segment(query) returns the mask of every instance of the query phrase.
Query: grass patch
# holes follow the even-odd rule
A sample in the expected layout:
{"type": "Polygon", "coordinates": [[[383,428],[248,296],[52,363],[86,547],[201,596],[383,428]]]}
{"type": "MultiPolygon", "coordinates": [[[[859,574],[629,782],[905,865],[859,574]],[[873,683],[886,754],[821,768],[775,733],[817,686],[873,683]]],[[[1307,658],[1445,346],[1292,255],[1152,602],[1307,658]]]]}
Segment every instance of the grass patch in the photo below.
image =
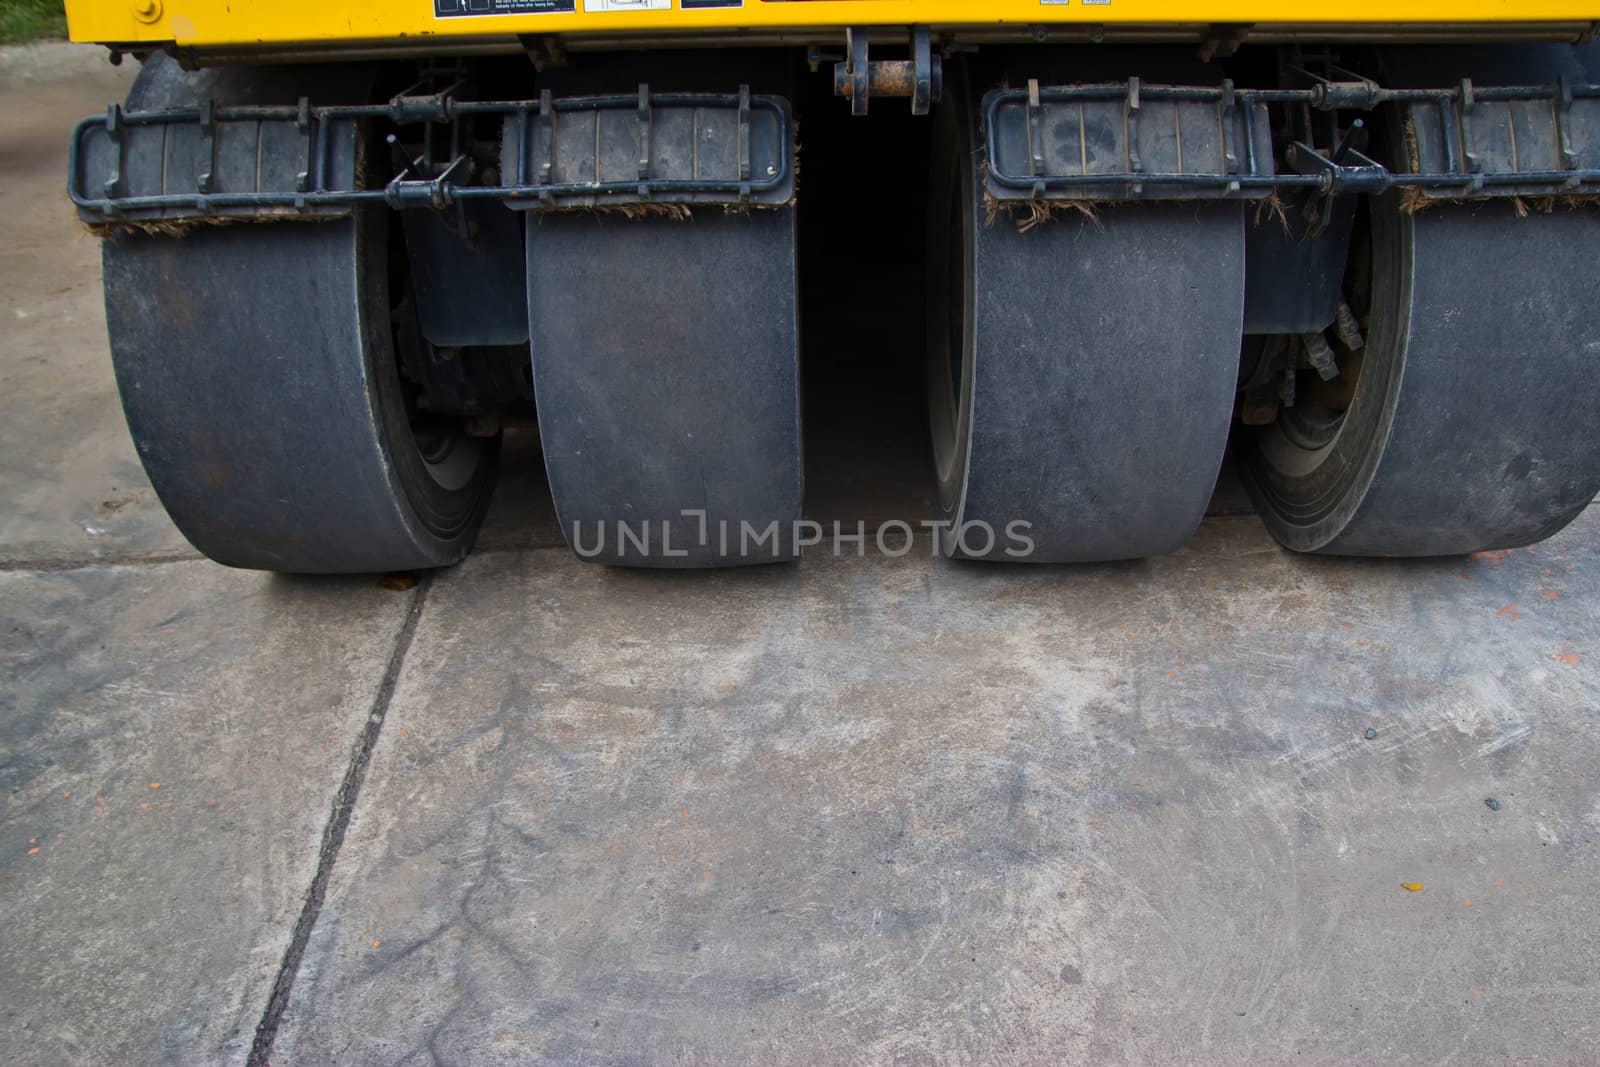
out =
{"type": "Polygon", "coordinates": [[[0,0],[0,44],[15,44],[53,38],[65,38],[68,32],[63,0],[0,0]]]}

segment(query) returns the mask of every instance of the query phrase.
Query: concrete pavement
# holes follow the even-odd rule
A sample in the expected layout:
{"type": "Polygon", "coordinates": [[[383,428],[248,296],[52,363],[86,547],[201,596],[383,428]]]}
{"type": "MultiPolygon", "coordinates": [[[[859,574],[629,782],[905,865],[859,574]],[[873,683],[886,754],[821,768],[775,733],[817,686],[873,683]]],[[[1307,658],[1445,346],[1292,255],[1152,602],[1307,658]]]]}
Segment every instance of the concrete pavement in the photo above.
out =
{"type": "Polygon", "coordinates": [[[5,639],[0,645],[0,779],[6,788],[0,824],[0,1058],[9,1063],[242,1061],[254,1038],[319,860],[319,841],[411,600],[371,583],[260,579],[202,562],[0,573],[5,639]]]}
{"type": "Polygon", "coordinates": [[[163,516],[126,439],[104,346],[94,242],[80,238],[60,191],[69,123],[119,94],[128,77],[87,48],[0,49],[0,364],[0,936],[0,1060],[7,1062],[498,1062],[1593,1061],[1600,1052],[1600,856],[1600,512],[1536,548],[1469,560],[1382,562],[1298,558],[1279,551],[1252,516],[1216,518],[1177,556],[1100,568],[1004,568],[812,554],[801,565],[712,574],[638,573],[583,566],[555,547],[532,441],[519,439],[479,555],[406,591],[370,579],[281,579],[199,562],[163,516]]]}
{"type": "Polygon", "coordinates": [[[196,556],[165,516],[148,484],[118,411],[115,383],[107,371],[98,243],[80,229],[65,193],[65,144],[74,122],[126,93],[135,66],[111,67],[97,50],[58,45],[0,48],[0,202],[6,254],[0,268],[4,352],[0,362],[0,453],[7,505],[0,513],[0,561],[39,561],[196,556]]]}
{"type": "Polygon", "coordinates": [[[1577,1062],[1596,1049],[1596,800],[1594,520],[1536,551],[1462,564],[1311,562],[1278,552],[1253,520],[1214,520],[1189,551],[1147,564],[1068,569],[953,566],[938,560],[812,559],[797,567],[706,576],[599,572],[555,552],[470,559],[432,590],[277,1043],[290,1063],[338,1052],[364,1061],[1093,1062],[1365,1062],[1393,1058],[1577,1062]]]}

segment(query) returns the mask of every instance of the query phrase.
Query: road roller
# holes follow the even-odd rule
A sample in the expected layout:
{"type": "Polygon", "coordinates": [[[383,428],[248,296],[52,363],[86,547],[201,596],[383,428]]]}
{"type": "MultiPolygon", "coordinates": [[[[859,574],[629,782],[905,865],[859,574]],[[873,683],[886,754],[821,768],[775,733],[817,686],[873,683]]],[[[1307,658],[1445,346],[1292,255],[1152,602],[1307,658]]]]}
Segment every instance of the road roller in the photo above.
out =
{"type": "Polygon", "coordinates": [[[129,430],[156,493],[188,541],[220,564],[287,573],[385,572],[449,566],[470,551],[489,505],[507,432],[532,433],[562,536],[583,560],[632,567],[712,567],[794,560],[820,539],[807,506],[805,452],[826,447],[828,397],[808,389],[808,348],[841,331],[883,330],[915,363],[894,387],[916,407],[933,550],[953,559],[1059,563],[1129,559],[1180,550],[1199,526],[1227,458],[1273,538],[1294,552],[1387,557],[1438,556],[1530,545],[1563,529],[1600,488],[1600,0],[1347,0],[1324,11],[1271,0],[485,0],[66,0],[71,36],[142,67],[127,98],[80,122],[71,139],[68,190],[82,223],[101,240],[109,346],[129,430]]]}

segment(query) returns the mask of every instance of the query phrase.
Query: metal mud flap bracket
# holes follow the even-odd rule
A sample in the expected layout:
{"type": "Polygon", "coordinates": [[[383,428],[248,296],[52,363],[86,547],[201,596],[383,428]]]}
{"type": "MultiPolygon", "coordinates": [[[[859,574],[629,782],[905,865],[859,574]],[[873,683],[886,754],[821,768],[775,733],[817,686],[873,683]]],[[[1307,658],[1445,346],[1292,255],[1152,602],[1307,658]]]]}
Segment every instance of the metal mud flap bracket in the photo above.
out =
{"type": "Polygon", "coordinates": [[[206,103],[196,108],[126,113],[118,103],[77,125],[69,149],[69,193],[82,220],[89,223],[156,222],[206,218],[323,217],[347,214],[359,194],[356,188],[359,148],[355,121],[314,108],[303,98],[296,106],[223,108],[206,103]]]}
{"type": "Polygon", "coordinates": [[[1025,90],[1003,89],[987,93],[982,104],[987,147],[986,192],[997,201],[1068,199],[1112,201],[1152,199],[1268,196],[1274,180],[1270,121],[1265,103],[1242,99],[1229,82],[1220,89],[1145,85],[1137,78],[1119,84],[1042,87],[1032,79],[1025,90]]]}
{"type": "Polygon", "coordinates": [[[1307,190],[1323,196],[1414,188],[1424,199],[1476,199],[1499,196],[1600,195],[1600,86],[1559,81],[1554,85],[1474,87],[1470,80],[1442,89],[1387,89],[1367,80],[1332,80],[1308,74],[1309,88],[1238,90],[1227,80],[1218,86],[1145,85],[1137,78],[1110,84],[1045,86],[1032,79],[1025,89],[1000,89],[984,96],[983,112],[987,157],[986,192],[996,201],[1262,198],[1274,191],[1307,190]],[[1275,105],[1303,115],[1370,112],[1387,104],[1403,108],[1411,154],[1404,172],[1381,165],[1359,151],[1361,121],[1328,123],[1340,136],[1321,146],[1303,138],[1275,147],[1269,108],[1275,105]],[[1288,172],[1276,171],[1278,158],[1288,163],[1288,172]]]}
{"type": "Polygon", "coordinates": [[[654,93],[642,84],[635,95],[553,98],[548,90],[541,93],[535,108],[520,108],[503,119],[502,162],[512,178],[506,203],[510,208],[539,210],[659,205],[718,204],[752,206],[782,206],[794,196],[793,144],[788,103],[778,96],[752,95],[747,85],[733,95],[654,93]]]}
{"type": "Polygon", "coordinates": [[[534,211],[652,205],[782,206],[794,198],[795,151],[789,103],[779,96],[753,94],[746,85],[728,93],[653,93],[646,84],[621,95],[554,97],[547,90],[531,100],[485,101],[462,99],[463,81],[433,92],[420,83],[385,104],[317,107],[304,98],[288,106],[200,107],[131,113],[117,105],[77,125],[69,152],[69,193],[83,221],[93,224],[236,218],[338,216],[365,202],[446,211],[479,200],[534,211]],[[383,186],[366,180],[361,171],[378,164],[365,153],[360,129],[381,123],[400,165],[383,186]]]}
{"type": "Polygon", "coordinates": [[[1094,203],[1160,200],[1272,200],[1271,212],[1281,223],[1247,228],[1245,334],[1316,334],[1336,322],[1357,196],[1402,189],[1408,211],[1435,200],[1600,196],[1600,87],[1559,81],[1553,85],[1475,88],[1469,80],[1445,89],[1390,90],[1334,67],[1332,78],[1297,69],[1303,88],[1239,90],[1226,81],[1217,86],[1146,85],[1136,78],[1121,83],[1026,87],[992,91],[984,96],[985,194],[996,204],[1069,200],[1094,203]],[[1392,169],[1363,154],[1367,136],[1365,113],[1390,105],[1402,123],[1407,155],[1392,169]]]}

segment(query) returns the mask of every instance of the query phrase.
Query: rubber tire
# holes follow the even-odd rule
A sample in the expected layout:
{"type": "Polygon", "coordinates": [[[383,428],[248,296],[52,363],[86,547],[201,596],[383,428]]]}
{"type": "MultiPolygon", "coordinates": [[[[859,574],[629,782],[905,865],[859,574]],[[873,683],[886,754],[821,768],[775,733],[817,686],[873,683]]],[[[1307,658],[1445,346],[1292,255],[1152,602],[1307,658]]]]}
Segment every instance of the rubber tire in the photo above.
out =
{"type": "MultiPolygon", "coordinates": [[[[1301,552],[1396,557],[1451,555],[1531,544],[1555,534],[1579,515],[1600,490],[1600,345],[1595,335],[1600,282],[1593,268],[1595,248],[1600,247],[1600,210],[1593,205],[1519,218],[1511,203],[1435,204],[1412,216],[1391,196],[1371,201],[1373,306],[1362,370],[1342,425],[1332,440],[1317,450],[1299,447],[1275,424],[1252,433],[1244,450],[1246,481],[1263,519],[1279,543],[1301,552]]],[[[1551,46],[1489,49],[1392,49],[1385,53],[1387,82],[1403,86],[1450,84],[1467,68],[1486,84],[1553,82],[1555,73],[1584,76],[1578,58],[1598,53],[1551,46]]],[[[1399,144],[1390,145],[1391,158],[1404,158],[1399,144]]]]}
{"type": "Polygon", "coordinates": [[[1271,534],[1292,550],[1339,555],[1406,556],[1452,555],[1531,544],[1550,536],[1575,519],[1600,490],[1600,344],[1593,331],[1600,286],[1592,269],[1594,249],[1600,246],[1600,213],[1591,208],[1518,218],[1511,204],[1441,205],[1407,216],[1392,197],[1373,205],[1374,306],[1363,368],[1343,424],[1332,441],[1314,453],[1298,447],[1274,426],[1256,433],[1247,452],[1247,482],[1271,534]]]}
{"type": "Polygon", "coordinates": [[[935,121],[929,220],[929,403],[942,519],[951,526],[941,534],[942,553],[955,558],[1068,562],[1126,559],[1173,551],[1186,543],[1204,515],[1226,448],[1238,365],[1244,298],[1244,214],[1239,203],[1142,204],[1102,208],[1094,220],[1067,213],[1022,234],[1004,212],[986,219],[978,89],[969,88],[961,65],[953,65],[935,121]],[[951,389],[950,352],[958,345],[962,353],[959,391],[951,389]]]}
{"type": "Polygon", "coordinates": [[[546,469],[561,530],[579,557],[593,562],[663,568],[745,565],[794,559],[803,490],[794,208],[729,213],[720,208],[697,209],[688,222],[658,217],[631,219],[575,214],[530,219],[526,228],[534,387],[546,469]],[[618,523],[652,538],[648,553],[622,541],[618,523]],[[752,543],[776,523],[776,539],[752,543]],[[755,531],[749,544],[742,540],[743,523],[755,531]],[[670,556],[662,542],[662,530],[670,530],[670,556]]]}
{"type": "MultiPolygon", "coordinates": [[[[329,222],[204,226],[178,237],[123,233],[102,243],[107,320],[113,363],[130,431],[153,487],[181,532],[202,554],[229,566],[286,572],[329,573],[404,570],[451,564],[467,553],[490,500],[498,441],[463,442],[445,484],[429,471],[410,432],[393,343],[388,286],[388,212],[380,206],[329,222]]],[[[148,64],[130,97],[130,107],[152,106],[151,97],[182,95],[186,78],[163,56],[148,64]]]]}

